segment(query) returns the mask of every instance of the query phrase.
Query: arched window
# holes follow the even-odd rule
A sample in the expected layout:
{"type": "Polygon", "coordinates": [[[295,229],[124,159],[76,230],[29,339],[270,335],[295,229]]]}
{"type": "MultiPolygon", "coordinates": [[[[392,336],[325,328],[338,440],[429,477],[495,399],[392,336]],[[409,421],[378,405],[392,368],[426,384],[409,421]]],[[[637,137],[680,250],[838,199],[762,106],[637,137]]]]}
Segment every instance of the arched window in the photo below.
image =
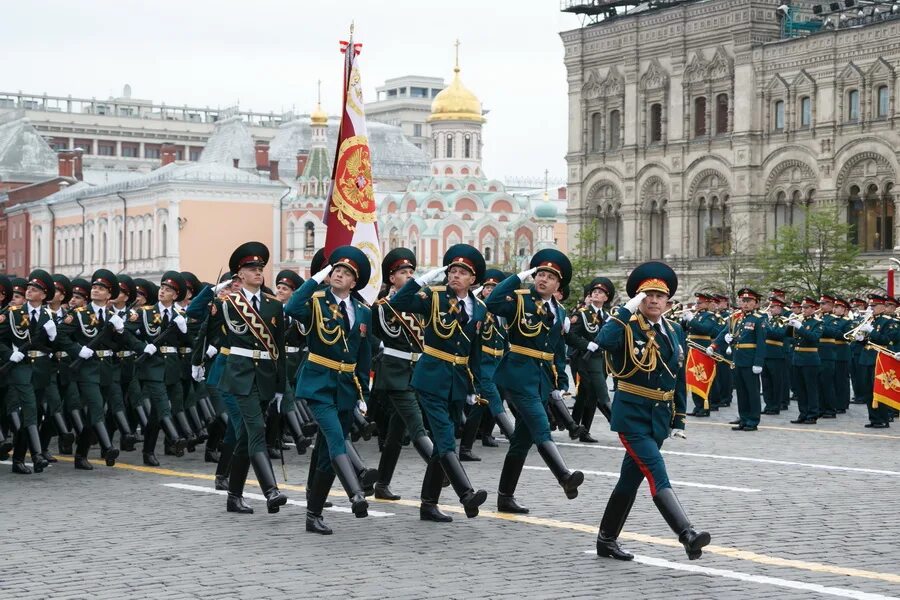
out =
{"type": "Polygon", "coordinates": [[[650,231],[649,244],[650,258],[656,259],[660,259],[664,258],[666,247],[667,225],[666,198],[658,201],[654,200],[651,205],[650,212],[649,227],[650,231]]]}
{"type": "Polygon", "coordinates": [[[464,158],[471,158],[471,138],[469,134],[466,134],[464,140],[464,158]]]}
{"type": "Polygon", "coordinates": [[[609,115],[609,126],[607,134],[608,145],[608,149],[612,151],[618,149],[620,144],[620,110],[612,110],[609,115]]]}
{"type": "Polygon", "coordinates": [[[779,100],[774,103],[774,129],[777,131],[783,131],[785,126],[785,113],[784,109],[785,105],[783,100],[779,100]]]}
{"type": "Polygon", "coordinates": [[[436,135],[433,139],[433,156],[437,157],[438,149],[438,142],[437,137],[436,135]]]}
{"type": "Polygon", "coordinates": [[[164,222],[161,226],[160,241],[160,256],[167,257],[167,226],[164,222]]]}
{"type": "Polygon", "coordinates": [[[485,245],[483,254],[485,262],[490,263],[492,260],[492,249],[490,246],[486,246],[485,245]]]}
{"type": "Polygon", "coordinates": [[[716,118],[715,116],[716,127],[715,134],[723,134],[729,132],[729,99],[728,94],[723,93],[716,95],[716,118]]]}
{"type": "Polygon", "coordinates": [[[782,227],[790,224],[790,213],[787,204],[785,191],[779,191],[776,196],[774,210],[774,234],[777,240],[778,234],[778,230],[782,227]]]}
{"type": "Polygon", "coordinates": [[[892,190],[893,183],[885,183],[883,192],[874,183],[867,186],[864,192],[856,185],[850,186],[848,202],[848,221],[852,226],[850,240],[859,245],[862,252],[874,252],[892,249],[894,245],[893,225],[894,213],[894,206],[892,190]]]}
{"type": "Polygon", "coordinates": [[[707,134],[706,113],[706,97],[701,96],[694,99],[694,136],[697,137],[705,136],[707,134]]]}
{"type": "Polygon", "coordinates": [[[847,92],[847,119],[850,121],[857,121],[859,118],[859,90],[854,89],[847,92]]]}
{"type": "Polygon", "coordinates": [[[101,235],[101,265],[107,265],[108,247],[108,234],[104,231],[101,235]]]}
{"type": "Polygon", "coordinates": [[[730,220],[727,204],[728,196],[722,196],[714,195],[710,197],[701,197],[698,203],[697,216],[698,248],[697,246],[698,256],[724,256],[730,252],[731,239],[730,232],[730,220]]]}
{"type": "Polygon", "coordinates": [[[885,85],[877,87],[877,117],[884,118],[888,116],[889,108],[889,88],[885,85]]]}
{"type": "Polygon", "coordinates": [[[92,264],[95,260],[95,252],[94,235],[95,234],[91,233],[89,239],[89,250],[88,261],[87,259],[88,264],[92,264]]]}
{"type": "Polygon", "coordinates": [[[142,228],[138,233],[138,250],[137,257],[143,259],[144,257],[144,232],[142,228]]]}
{"type": "Polygon", "coordinates": [[[311,222],[306,222],[304,226],[304,246],[305,250],[313,250],[315,247],[315,225],[311,222]]]}
{"type": "Polygon", "coordinates": [[[601,151],[602,147],[602,115],[599,113],[594,113],[591,117],[591,150],[595,152],[601,151]]]}
{"type": "Polygon", "coordinates": [[[811,98],[808,96],[803,96],[800,101],[800,127],[809,127],[811,124],[811,98]]]}
{"type": "Polygon", "coordinates": [[[452,134],[448,134],[446,138],[445,155],[446,158],[453,158],[453,138],[452,134]]]}
{"type": "Polygon", "coordinates": [[[660,142],[662,138],[662,106],[658,102],[650,106],[650,143],[660,142]]]}

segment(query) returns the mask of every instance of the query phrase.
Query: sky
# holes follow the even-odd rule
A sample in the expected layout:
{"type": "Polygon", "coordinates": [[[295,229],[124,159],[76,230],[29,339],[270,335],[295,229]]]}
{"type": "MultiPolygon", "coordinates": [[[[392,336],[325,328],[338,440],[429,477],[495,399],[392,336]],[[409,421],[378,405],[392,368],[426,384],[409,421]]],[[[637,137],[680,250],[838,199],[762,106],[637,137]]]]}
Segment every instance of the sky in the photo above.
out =
{"type": "Polygon", "coordinates": [[[5,4],[0,12],[0,91],[104,98],[121,95],[124,84],[132,86],[132,97],[175,105],[222,107],[238,104],[242,110],[309,113],[316,105],[316,81],[322,79],[323,109],[338,115],[342,66],[338,41],[347,39],[351,22],[355,22],[355,40],[362,43],[362,72],[366,101],[375,100],[375,88],[389,78],[411,74],[452,78],[455,39],[459,38],[462,83],[479,97],[488,113],[484,133],[484,171],[489,177],[541,177],[547,168],[552,178],[564,179],[567,126],[567,83],[559,32],[579,27],[577,17],[559,12],[559,0],[390,0],[322,0],[237,2],[228,0],[81,1],[31,0],[5,4]]]}

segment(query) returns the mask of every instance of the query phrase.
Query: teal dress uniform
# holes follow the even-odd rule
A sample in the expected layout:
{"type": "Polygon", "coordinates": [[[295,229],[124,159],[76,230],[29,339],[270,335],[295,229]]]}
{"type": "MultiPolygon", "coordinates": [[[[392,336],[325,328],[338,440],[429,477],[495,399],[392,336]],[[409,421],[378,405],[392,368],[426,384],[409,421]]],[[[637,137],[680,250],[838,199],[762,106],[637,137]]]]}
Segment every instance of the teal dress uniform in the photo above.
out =
{"type": "Polygon", "coordinates": [[[586,429],[581,435],[582,439],[588,437],[595,413],[598,408],[608,421],[611,417],[610,399],[607,384],[606,358],[603,351],[587,352],[587,345],[593,341],[609,314],[603,307],[596,308],[590,304],[579,309],[571,323],[570,331],[566,335],[566,341],[570,347],[581,353],[577,361],[577,372],[579,377],[578,392],[578,399],[573,409],[572,419],[586,429]]]}
{"type": "MultiPolygon", "coordinates": [[[[835,418],[838,410],[835,383],[835,364],[837,352],[837,338],[841,335],[838,318],[831,313],[824,313],[821,317],[823,331],[820,340],[819,354],[820,362],[819,376],[820,418],[835,418]]],[[[823,296],[823,300],[827,298],[833,301],[830,297],[823,296]]]]}
{"type": "Polygon", "coordinates": [[[738,402],[739,423],[734,429],[752,431],[756,430],[760,420],[760,384],[759,375],[753,372],[754,367],[761,372],[765,361],[767,317],[758,311],[747,312],[738,311],[729,316],[729,327],[722,331],[711,346],[715,350],[729,345],[734,364],[734,379],[738,402]],[[732,332],[732,341],[728,344],[724,338],[727,332],[732,332]]]}
{"type": "Polygon", "coordinates": [[[852,320],[845,315],[836,318],[835,357],[834,382],[836,405],[836,413],[841,414],[846,413],[850,402],[850,374],[851,346],[844,336],[853,327],[852,320]]]}
{"type": "Polygon", "coordinates": [[[861,379],[863,387],[861,396],[867,403],[869,422],[866,427],[884,428],[889,427],[890,417],[890,407],[882,403],[877,407],[873,407],[873,392],[875,372],[875,365],[878,351],[872,347],[870,343],[885,347],[893,350],[900,340],[900,323],[885,313],[875,317],[871,325],[872,329],[868,335],[867,343],[860,355],[861,379]]]}
{"type": "MultiPolygon", "coordinates": [[[[687,339],[705,348],[709,346],[722,329],[722,323],[715,312],[704,309],[696,312],[692,319],[687,322],[687,339]]],[[[689,415],[697,417],[707,417],[710,413],[710,406],[715,403],[718,398],[718,389],[721,384],[721,379],[717,376],[713,381],[708,398],[705,400],[699,396],[693,396],[694,409],[689,415]]],[[[720,374],[725,370],[723,362],[716,371],[720,374]]]]}
{"type": "Polygon", "coordinates": [[[803,318],[801,327],[797,328],[789,325],[787,334],[795,338],[795,342],[792,367],[794,376],[799,414],[793,423],[804,424],[815,424],[819,414],[819,386],[818,377],[820,365],[819,346],[822,333],[822,321],[813,316],[803,318]]]}
{"type": "MultiPolygon", "coordinates": [[[[619,547],[617,540],[633,504],[640,484],[646,477],[655,504],[684,547],[689,559],[699,558],[711,539],[708,533],[695,531],[672,489],[660,449],[673,430],[683,430],[685,425],[686,395],[684,353],[678,342],[677,333],[664,318],[653,324],[639,309],[634,315],[624,306],[616,309],[597,335],[596,344],[608,352],[611,374],[619,381],[612,406],[611,430],[617,432],[626,452],[622,465],[620,477],[610,497],[600,525],[597,541],[597,555],[630,561],[634,556],[619,547]]],[[[669,266],[659,262],[650,262],[637,266],[629,276],[626,287],[628,295],[633,298],[641,292],[656,292],[671,297],[677,288],[677,277],[669,266]]]]}
{"type": "Polygon", "coordinates": [[[788,373],[785,364],[789,339],[787,335],[786,317],[779,315],[770,317],[766,328],[765,351],[765,362],[762,380],[765,405],[763,413],[767,415],[778,415],[788,400],[784,397],[789,391],[788,373]]]}

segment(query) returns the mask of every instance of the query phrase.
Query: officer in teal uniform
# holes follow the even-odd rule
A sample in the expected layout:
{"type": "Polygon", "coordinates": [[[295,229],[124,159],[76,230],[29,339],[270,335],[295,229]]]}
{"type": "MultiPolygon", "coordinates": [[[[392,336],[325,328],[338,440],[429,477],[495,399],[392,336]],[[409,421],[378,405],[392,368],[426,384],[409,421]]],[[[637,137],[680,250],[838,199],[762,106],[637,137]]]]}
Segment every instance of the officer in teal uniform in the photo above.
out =
{"type": "Polygon", "coordinates": [[[784,300],[776,296],[770,296],[769,301],[769,315],[766,330],[765,346],[766,350],[764,367],[762,375],[763,395],[765,403],[763,414],[773,416],[779,414],[786,400],[783,396],[788,393],[787,372],[785,365],[786,349],[788,345],[787,328],[787,318],[783,315],[784,307],[784,300]]]}
{"type": "Polygon", "coordinates": [[[759,377],[763,370],[766,354],[766,339],[767,317],[756,309],[761,295],[749,288],[742,288],[738,293],[741,309],[731,314],[728,319],[728,327],[720,332],[716,339],[707,349],[707,354],[722,353],[726,345],[730,350],[735,367],[734,378],[738,401],[739,420],[732,429],[736,431],[757,431],[760,418],[760,381],[759,377]]]}
{"type": "Polygon", "coordinates": [[[265,446],[265,426],[262,410],[270,401],[280,402],[286,388],[286,379],[284,355],[284,308],[275,297],[262,292],[263,270],[269,259],[268,247],[259,242],[251,241],[243,244],[234,250],[229,260],[229,268],[242,282],[241,289],[226,296],[222,302],[223,319],[227,330],[226,346],[230,349],[219,384],[221,390],[232,395],[237,402],[242,423],[239,429],[231,462],[226,510],[230,512],[253,513],[241,499],[250,464],[264,495],[269,513],[277,513],[288,499],[278,488],[272,465],[265,446]]]}
{"type": "Polygon", "coordinates": [[[840,334],[838,320],[833,314],[835,298],[832,294],[822,293],[819,299],[822,325],[823,330],[819,348],[820,367],[819,376],[820,419],[835,419],[837,412],[837,402],[835,384],[836,341],[840,334]]]}
{"type": "Polygon", "coordinates": [[[794,381],[799,413],[797,419],[790,421],[795,424],[816,424],[820,409],[819,400],[819,383],[818,378],[820,366],[819,347],[823,329],[821,320],[816,317],[815,313],[818,308],[818,301],[806,296],[801,303],[801,317],[794,315],[789,319],[787,334],[795,339],[793,362],[794,381]]]}
{"type": "MultiPolygon", "coordinates": [[[[709,346],[722,329],[723,324],[713,309],[714,296],[703,292],[695,293],[696,301],[694,311],[684,311],[683,316],[686,326],[687,339],[705,348],[709,346]]],[[[689,415],[696,417],[710,417],[710,405],[716,402],[721,379],[717,376],[713,381],[709,391],[709,397],[705,400],[697,395],[693,395],[694,409],[689,415]]],[[[723,362],[717,369],[718,375],[728,367],[723,362]]]]}
{"type": "Polygon", "coordinates": [[[860,357],[862,393],[861,397],[867,402],[869,422],[864,427],[880,429],[889,427],[890,417],[889,407],[881,402],[876,408],[873,401],[873,392],[876,360],[878,351],[869,344],[874,344],[892,349],[900,330],[900,324],[888,314],[886,304],[886,297],[879,294],[870,294],[868,298],[873,317],[873,322],[863,324],[859,330],[858,339],[867,341],[860,357]]]}
{"type": "Polygon", "coordinates": [[[630,300],[616,310],[599,332],[596,341],[597,345],[609,353],[612,375],[619,380],[612,407],[611,429],[617,432],[626,451],[619,479],[609,499],[600,526],[597,541],[597,555],[622,560],[632,560],[633,555],[622,549],[617,541],[634,501],[641,482],[647,477],[654,503],[684,547],[690,560],[701,557],[703,547],[711,542],[709,533],[694,530],[671,486],[659,448],[668,437],[684,437],[686,398],[684,355],[677,342],[676,333],[662,317],[666,299],[674,295],[678,282],[676,274],[668,265],[660,262],[647,262],[635,268],[628,277],[626,288],[630,300]]]}
{"type": "Polygon", "coordinates": [[[834,384],[837,414],[845,414],[849,407],[850,397],[850,367],[851,351],[850,344],[845,336],[853,326],[852,320],[847,316],[849,311],[849,303],[841,298],[836,298],[834,305],[834,315],[836,323],[834,384]]]}
{"type": "MultiPolygon", "coordinates": [[[[461,419],[463,403],[475,405],[481,380],[482,348],[479,337],[487,317],[486,306],[469,290],[485,277],[485,260],[478,250],[469,245],[457,244],[448,249],[443,258],[443,267],[434,269],[419,277],[411,279],[395,294],[391,304],[396,311],[420,314],[425,326],[423,355],[416,364],[411,384],[417,392],[434,440],[434,453],[429,467],[437,478],[437,460],[449,479],[469,518],[477,516],[479,507],[488,498],[485,489],[474,490],[456,453],[455,430],[461,419]]],[[[428,500],[437,503],[438,488],[428,500]]],[[[421,518],[429,520],[430,513],[421,518]]]]}
{"type": "MultiPolygon", "coordinates": [[[[860,356],[865,345],[864,336],[857,340],[855,336],[850,342],[850,375],[853,391],[853,397],[851,402],[854,404],[867,404],[863,398],[863,390],[866,386],[863,384],[861,375],[862,369],[860,362],[860,356]]],[[[850,303],[854,313],[851,319],[852,325],[851,329],[855,328],[863,322],[870,314],[867,302],[860,298],[851,298],[850,303]]]]}
{"type": "MultiPolygon", "coordinates": [[[[481,398],[489,402],[485,404],[476,404],[470,408],[460,442],[459,456],[462,461],[478,461],[482,460],[471,451],[482,421],[487,421],[488,426],[482,429],[483,445],[488,446],[487,439],[492,431],[495,422],[507,439],[511,439],[514,429],[513,421],[504,408],[500,392],[494,380],[496,372],[501,360],[508,350],[506,319],[489,312],[480,333],[481,351],[481,378],[478,384],[478,392],[481,398]]],[[[498,269],[487,269],[479,296],[480,300],[485,300],[499,283],[509,276],[498,269]]]]}
{"type": "Polygon", "coordinates": [[[319,424],[314,453],[316,461],[311,463],[312,476],[307,498],[306,531],[327,535],[333,533],[322,518],[322,509],[336,474],[350,500],[353,513],[358,518],[366,517],[368,506],[358,474],[348,454],[346,438],[357,406],[364,415],[369,392],[371,312],[367,306],[352,296],[350,292],[366,287],[370,277],[370,263],[363,251],[351,246],[342,246],[335,249],[328,258],[328,265],[305,282],[292,296],[284,310],[287,315],[299,321],[307,332],[308,356],[302,367],[296,386],[297,393],[306,399],[319,424]],[[329,277],[329,289],[318,289],[325,277],[329,277]]]}
{"type": "MultiPolygon", "coordinates": [[[[565,310],[554,297],[561,287],[569,284],[572,272],[571,262],[563,253],[555,249],[544,249],[536,253],[531,260],[529,269],[506,279],[496,286],[486,302],[489,311],[508,320],[509,351],[497,369],[495,381],[508,395],[508,399],[517,416],[515,428],[501,474],[498,489],[498,511],[527,514],[528,509],[516,503],[514,493],[529,450],[534,445],[569,499],[574,499],[584,478],[583,473],[569,470],[551,436],[545,406],[551,396],[560,401],[569,384],[565,372],[565,335],[571,326],[565,310]],[[525,278],[534,275],[534,284],[520,290],[525,278]]],[[[588,345],[586,349],[591,352],[597,351],[596,345],[588,345]]]]}

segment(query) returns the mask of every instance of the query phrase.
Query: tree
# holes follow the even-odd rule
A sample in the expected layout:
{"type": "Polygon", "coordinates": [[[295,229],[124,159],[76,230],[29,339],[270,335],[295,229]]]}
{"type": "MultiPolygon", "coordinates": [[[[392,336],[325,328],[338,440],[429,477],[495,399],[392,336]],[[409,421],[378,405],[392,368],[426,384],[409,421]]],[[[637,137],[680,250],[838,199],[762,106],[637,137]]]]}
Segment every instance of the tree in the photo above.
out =
{"type": "Polygon", "coordinates": [[[733,303],[736,299],[738,290],[744,287],[750,287],[760,293],[761,276],[754,264],[756,260],[756,253],[740,253],[738,249],[749,248],[749,237],[745,228],[739,234],[734,228],[730,228],[728,242],[725,246],[726,251],[717,265],[717,273],[707,286],[710,290],[727,294],[733,303]]]}
{"type": "Polygon", "coordinates": [[[612,271],[612,264],[604,259],[610,248],[598,245],[599,239],[598,221],[596,219],[583,224],[576,235],[575,251],[570,256],[572,267],[572,278],[570,284],[570,296],[566,304],[570,307],[575,307],[583,298],[583,289],[593,278],[601,275],[609,277],[615,286],[618,294],[622,293],[623,281],[619,281],[609,275],[612,271]]]}
{"type": "Polygon", "coordinates": [[[801,224],[780,227],[776,233],[776,238],[768,243],[756,260],[766,285],[786,287],[794,292],[818,296],[824,292],[830,292],[846,294],[878,285],[876,280],[865,273],[865,263],[859,258],[860,248],[851,242],[852,225],[841,222],[836,208],[824,207],[804,210],[804,220],[801,224]]]}

